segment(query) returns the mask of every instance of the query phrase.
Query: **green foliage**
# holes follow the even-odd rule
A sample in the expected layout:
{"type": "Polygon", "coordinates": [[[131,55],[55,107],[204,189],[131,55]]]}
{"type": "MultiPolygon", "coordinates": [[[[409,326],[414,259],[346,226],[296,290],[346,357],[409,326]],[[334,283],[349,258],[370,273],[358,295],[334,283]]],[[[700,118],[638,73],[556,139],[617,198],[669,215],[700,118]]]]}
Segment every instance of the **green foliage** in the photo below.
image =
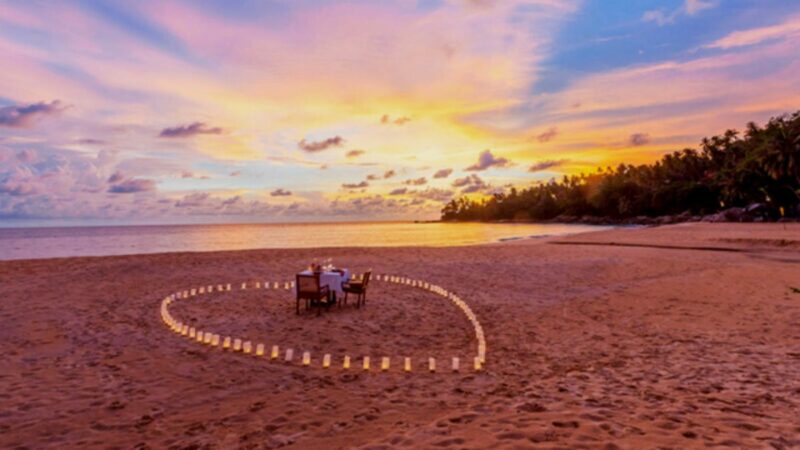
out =
{"type": "Polygon", "coordinates": [[[732,129],[722,135],[703,139],[698,150],[686,149],[666,155],[653,164],[636,166],[622,164],[615,169],[599,169],[596,173],[565,177],[561,180],[536,184],[520,191],[514,188],[481,201],[473,201],[462,197],[451,201],[442,210],[441,220],[550,220],[560,216],[598,216],[616,219],[623,219],[641,216],[658,216],[688,212],[694,215],[711,214],[730,207],[742,207],[755,203],[763,204],[770,218],[797,217],[800,206],[800,110],[794,114],[772,118],[764,128],[750,122],[744,135],[732,129]]]}

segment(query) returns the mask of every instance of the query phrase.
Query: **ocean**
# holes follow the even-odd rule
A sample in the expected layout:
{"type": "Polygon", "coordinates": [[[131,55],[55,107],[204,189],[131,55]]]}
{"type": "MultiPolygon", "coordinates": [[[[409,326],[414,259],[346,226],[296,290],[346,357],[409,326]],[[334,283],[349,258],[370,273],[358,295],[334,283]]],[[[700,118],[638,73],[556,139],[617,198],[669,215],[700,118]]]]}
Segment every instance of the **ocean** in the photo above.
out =
{"type": "Polygon", "coordinates": [[[79,256],[96,256],[178,252],[188,252],[276,248],[372,247],[421,246],[456,246],[481,244],[508,240],[572,234],[608,228],[588,225],[546,224],[426,223],[398,222],[361,222],[357,223],[252,224],[118,226],[27,228],[0,228],[0,260],[32,259],[79,256]]]}

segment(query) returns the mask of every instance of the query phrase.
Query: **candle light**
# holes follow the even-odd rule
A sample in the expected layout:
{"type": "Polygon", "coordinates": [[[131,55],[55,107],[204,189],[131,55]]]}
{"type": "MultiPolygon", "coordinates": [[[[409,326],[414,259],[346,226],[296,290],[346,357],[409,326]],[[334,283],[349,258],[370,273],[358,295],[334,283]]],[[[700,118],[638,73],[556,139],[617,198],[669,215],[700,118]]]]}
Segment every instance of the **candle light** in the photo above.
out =
{"type": "Polygon", "coordinates": [[[289,284],[287,281],[284,285],[284,289],[289,290],[289,284]]]}
{"type": "Polygon", "coordinates": [[[477,357],[474,357],[474,367],[475,371],[480,371],[481,369],[481,359],[479,356],[475,356],[477,357]]]}
{"type": "Polygon", "coordinates": [[[206,344],[210,344],[212,339],[212,333],[208,332],[205,332],[204,334],[203,343],[206,344]]]}
{"type": "Polygon", "coordinates": [[[186,336],[188,335],[189,329],[188,325],[183,325],[181,331],[181,335],[186,336]]]}
{"type": "Polygon", "coordinates": [[[429,365],[429,371],[431,372],[435,372],[436,368],[435,359],[431,357],[428,359],[429,365]]]}
{"type": "Polygon", "coordinates": [[[193,296],[195,296],[197,291],[195,290],[197,289],[193,288],[192,287],[190,295],[193,296]]]}
{"type": "Polygon", "coordinates": [[[452,360],[452,368],[453,372],[455,372],[459,371],[459,366],[460,362],[458,357],[453,357],[452,360]]]}
{"type": "Polygon", "coordinates": [[[252,345],[251,341],[245,341],[242,346],[243,353],[248,354],[250,354],[252,351],[252,345]]]}
{"type": "Polygon", "coordinates": [[[228,335],[228,337],[225,337],[223,343],[223,349],[229,349],[231,345],[231,339],[228,335]]]}
{"type": "Polygon", "coordinates": [[[244,290],[246,290],[246,283],[242,283],[241,285],[241,289],[244,290]]]}
{"type": "Polygon", "coordinates": [[[287,349],[285,355],[285,361],[290,362],[293,358],[293,349],[287,349]]]}
{"type": "Polygon", "coordinates": [[[226,286],[226,291],[231,291],[231,285],[229,282],[226,286]]]}
{"type": "Polygon", "coordinates": [[[255,288],[258,289],[260,289],[261,285],[260,286],[260,282],[257,281],[255,284],[255,288]]]}
{"type": "Polygon", "coordinates": [[[270,358],[273,359],[273,360],[278,358],[279,354],[279,348],[277,345],[273,345],[271,351],[271,353],[270,358]]]}
{"type": "Polygon", "coordinates": [[[348,369],[350,368],[350,357],[346,355],[343,360],[343,369],[347,370],[348,369]]]}
{"type": "Polygon", "coordinates": [[[237,339],[239,338],[235,339],[234,338],[233,347],[233,351],[240,351],[242,348],[242,343],[241,339],[237,339]]]}
{"type": "Polygon", "coordinates": [[[323,358],[323,368],[330,368],[331,356],[330,354],[325,354],[323,358]]]}
{"type": "Polygon", "coordinates": [[[310,356],[310,352],[306,351],[303,353],[302,362],[303,366],[309,366],[310,364],[311,357],[310,356]]]}
{"type": "Polygon", "coordinates": [[[213,291],[213,285],[209,285],[207,288],[207,292],[210,293],[214,292],[213,291]]]}
{"type": "Polygon", "coordinates": [[[220,337],[218,334],[214,334],[212,337],[211,344],[213,346],[219,346],[220,337]]]}
{"type": "Polygon", "coordinates": [[[189,338],[195,338],[196,334],[196,331],[194,327],[190,327],[192,328],[189,328],[189,338]]]}
{"type": "Polygon", "coordinates": [[[255,355],[260,357],[264,355],[264,345],[263,343],[259,343],[256,347],[256,351],[255,355]]]}
{"type": "Polygon", "coordinates": [[[203,342],[204,334],[202,331],[198,330],[195,338],[197,342],[203,342]]]}
{"type": "Polygon", "coordinates": [[[411,372],[412,368],[411,364],[411,360],[409,357],[405,357],[404,360],[404,371],[407,372],[411,372]]]}
{"type": "Polygon", "coordinates": [[[390,359],[387,357],[383,357],[381,363],[381,369],[382,371],[386,371],[389,369],[390,365],[390,359]]]}
{"type": "Polygon", "coordinates": [[[198,291],[198,294],[202,294],[205,293],[205,287],[200,287],[198,291]]]}
{"type": "Polygon", "coordinates": [[[221,292],[223,291],[223,287],[220,283],[218,286],[217,284],[217,291],[221,292]]]}
{"type": "Polygon", "coordinates": [[[363,370],[368,371],[370,366],[370,358],[367,356],[366,355],[363,359],[363,370]]]}

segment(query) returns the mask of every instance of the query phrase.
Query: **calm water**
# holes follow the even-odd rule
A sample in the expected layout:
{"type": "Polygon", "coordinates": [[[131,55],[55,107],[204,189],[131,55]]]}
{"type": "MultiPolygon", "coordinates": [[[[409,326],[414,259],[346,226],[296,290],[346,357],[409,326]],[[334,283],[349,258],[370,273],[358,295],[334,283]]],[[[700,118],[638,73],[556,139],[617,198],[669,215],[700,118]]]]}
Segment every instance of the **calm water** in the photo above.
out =
{"type": "Polygon", "coordinates": [[[79,256],[95,256],[189,251],[206,251],[274,248],[360,247],[390,246],[455,246],[486,243],[510,239],[571,234],[602,229],[595,226],[555,224],[525,224],[429,223],[421,224],[396,222],[390,223],[281,224],[189,225],[147,226],[69,227],[61,228],[0,228],[0,260],[79,256]]]}

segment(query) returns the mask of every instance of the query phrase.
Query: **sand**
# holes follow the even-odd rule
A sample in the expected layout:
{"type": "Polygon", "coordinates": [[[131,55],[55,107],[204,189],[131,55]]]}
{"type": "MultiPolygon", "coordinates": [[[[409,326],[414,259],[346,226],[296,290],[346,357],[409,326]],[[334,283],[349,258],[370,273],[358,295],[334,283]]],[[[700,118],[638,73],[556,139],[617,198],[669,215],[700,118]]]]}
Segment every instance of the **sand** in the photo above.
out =
{"type": "Polygon", "coordinates": [[[246,251],[0,262],[0,448],[633,448],[800,448],[800,295],[790,288],[800,288],[800,225],[685,224],[658,228],[616,230],[582,235],[459,248],[397,248],[246,251]],[[294,299],[285,291],[237,291],[174,304],[173,315],[214,331],[311,352],[315,365],[324,353],[373,358],[410,356],[416,361],[414,373],[327,369],[294,365],[212,349],[176,336],[157,318],[160,299],[177,289],[224,282],[289,279],[312,258],[328,257],[356,271],[371,269],[425,279],[457,292],[471,305],[485,329],[488,345],[485,372],[427,373],[420,365],[429,355],[441,359],[474,355],[475,338],[468,320],[446,300],[418,290],[380,283],[372,285],[365,309],[343,308],[317,315],[294,315],[294,299]]]}

